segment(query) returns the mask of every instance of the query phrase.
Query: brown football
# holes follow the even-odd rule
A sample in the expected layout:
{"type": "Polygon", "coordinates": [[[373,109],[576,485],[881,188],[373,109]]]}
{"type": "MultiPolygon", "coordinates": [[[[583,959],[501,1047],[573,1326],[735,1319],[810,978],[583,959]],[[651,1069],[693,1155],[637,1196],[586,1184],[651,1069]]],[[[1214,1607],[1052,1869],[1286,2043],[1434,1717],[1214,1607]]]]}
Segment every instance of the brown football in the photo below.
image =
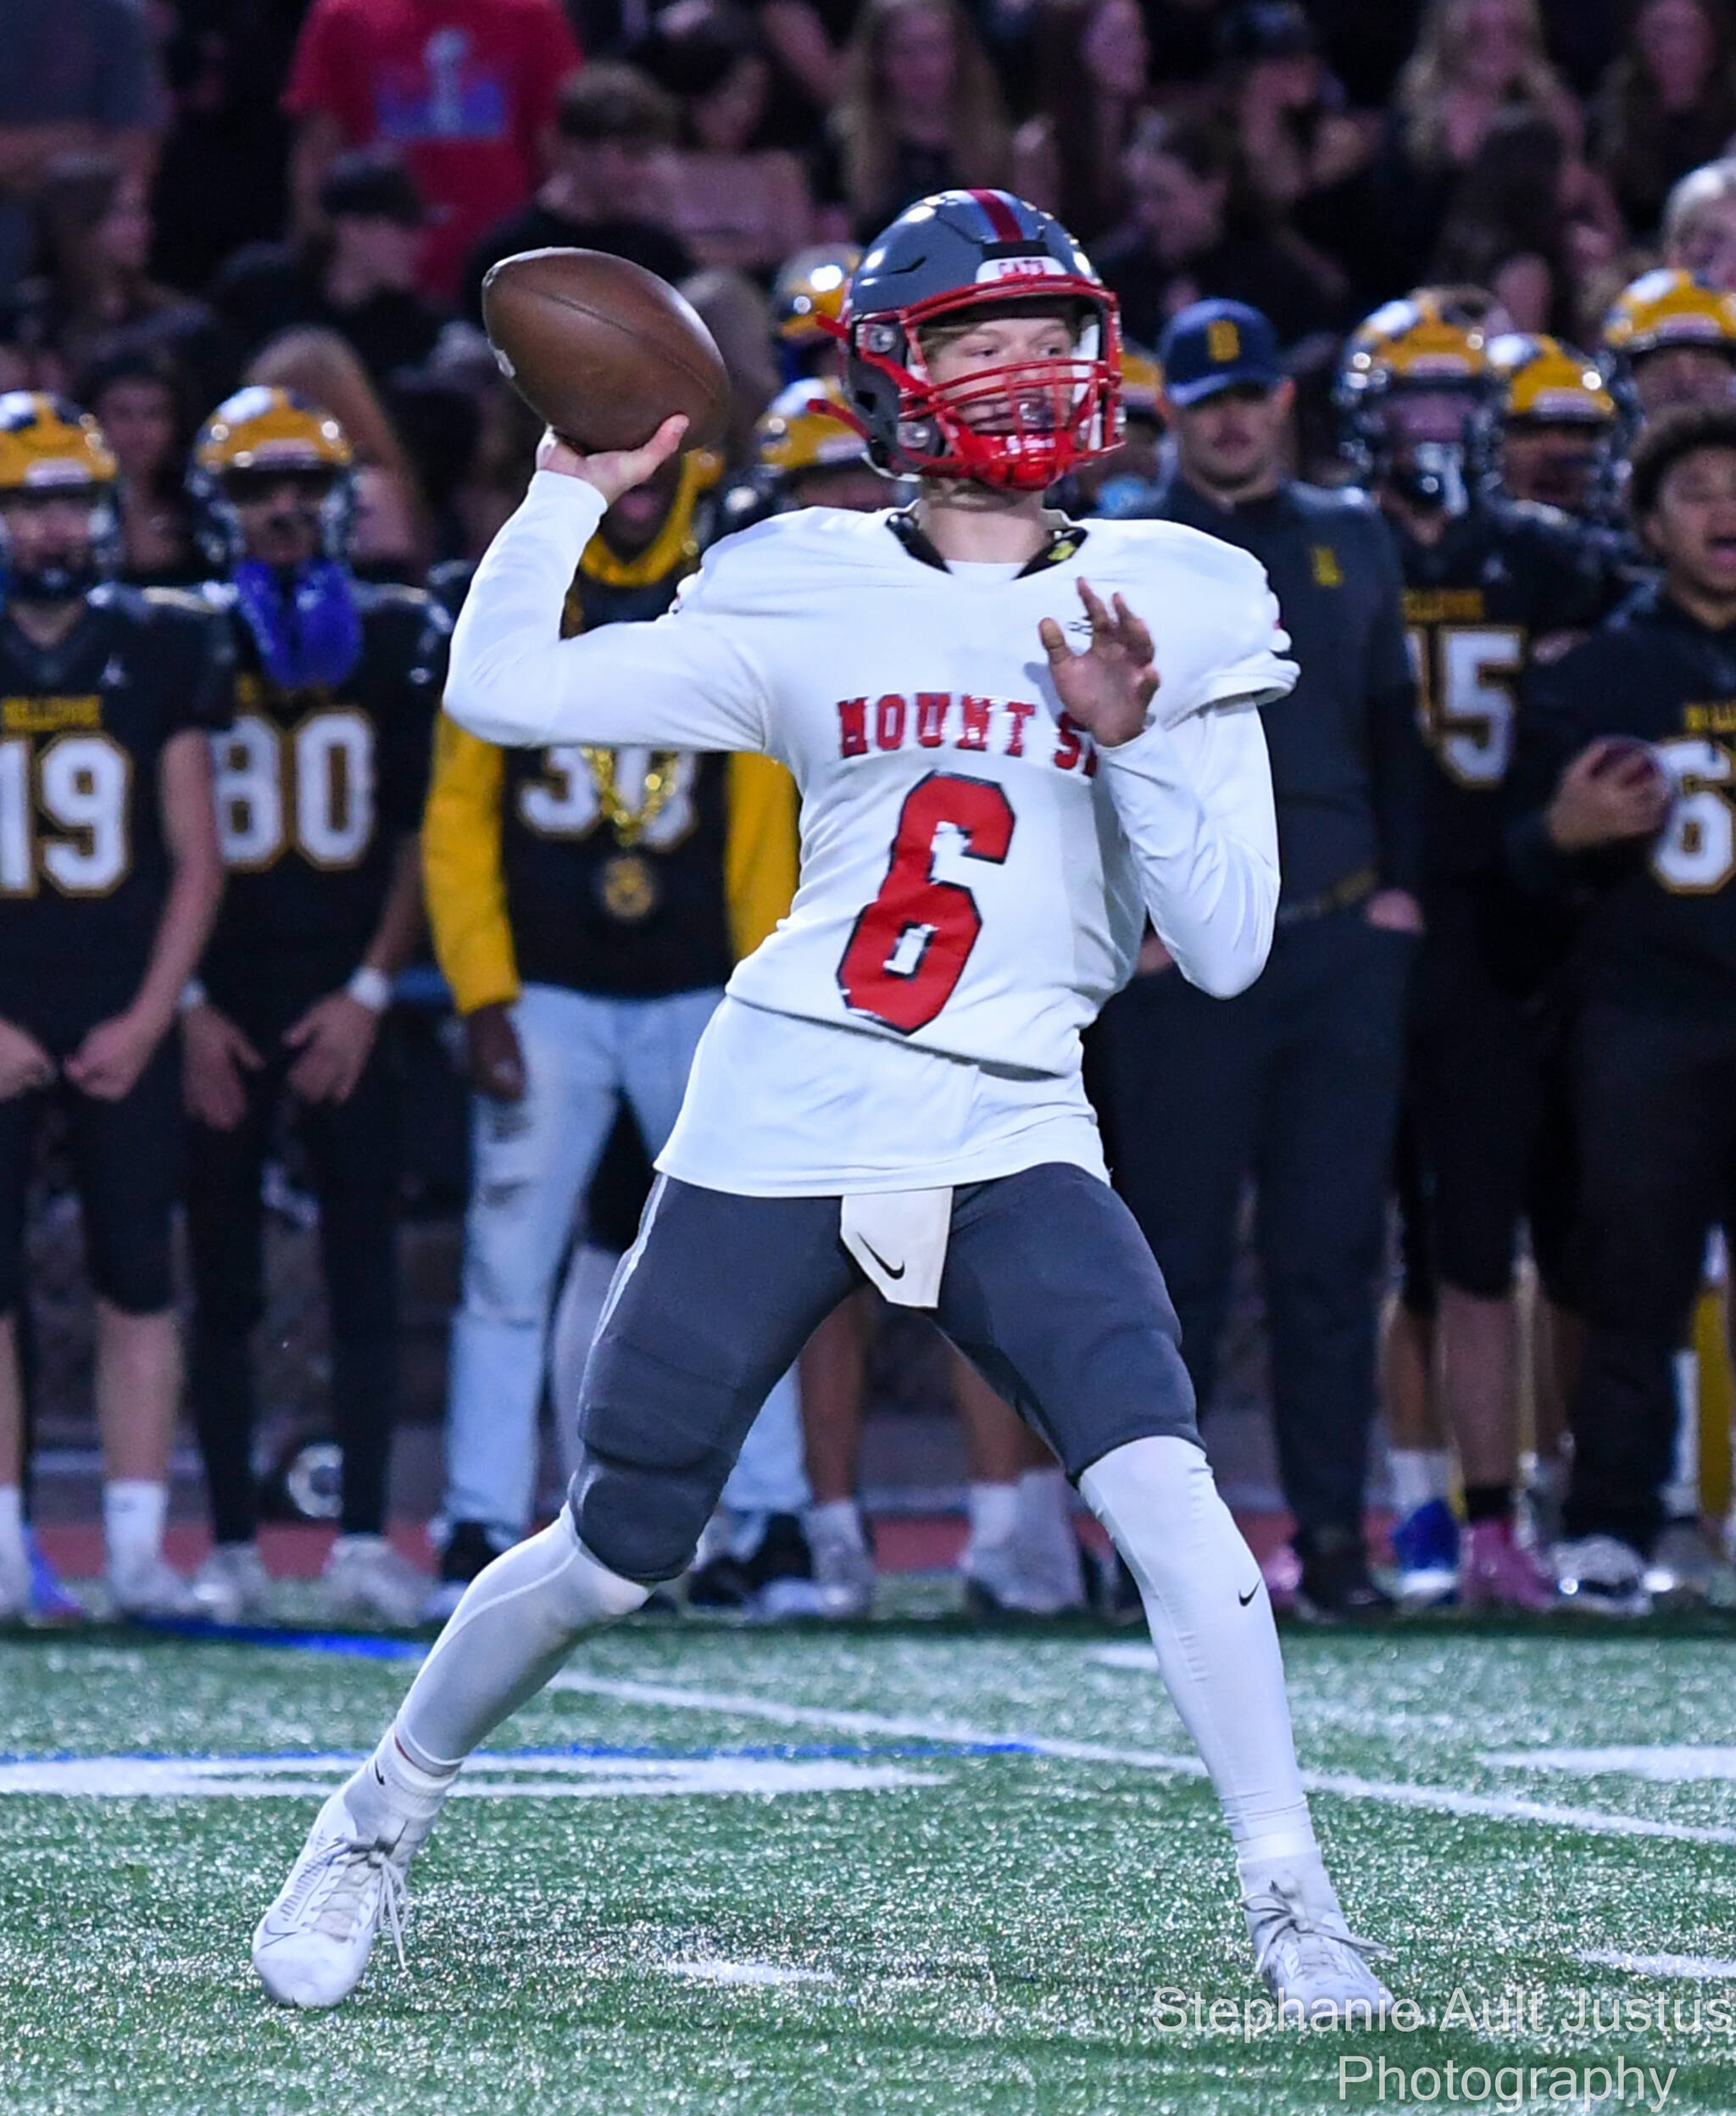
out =
{"type": "Polygon", "coordinates": [[[681,412],[691,420],[684,446],[706,446],[722,438],[729,416],[729,380],[722,358],[704,322],[679,292],[645,268],[609,253],[576,248],[548,248],[512,255],[495,264],[483,281],[481,298],[487,334],[501,370],[534,411],[571,444],[588,453],[635,448],[648,442],[664,419],[681,412]]]}

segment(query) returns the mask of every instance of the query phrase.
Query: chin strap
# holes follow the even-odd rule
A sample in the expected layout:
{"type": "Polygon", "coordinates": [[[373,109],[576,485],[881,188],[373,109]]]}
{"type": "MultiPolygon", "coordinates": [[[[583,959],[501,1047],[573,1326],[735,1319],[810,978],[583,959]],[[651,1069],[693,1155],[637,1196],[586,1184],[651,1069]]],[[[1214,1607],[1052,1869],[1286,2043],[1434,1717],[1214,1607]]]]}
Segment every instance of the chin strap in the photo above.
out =
{"type": "Polygon", "coordinates": [[[246,560],[235,570],[234,582],[238,605],[255,642],[266,677],[279,688],[291,690],[320,684],[335,687],[351,673],[362,654],[362,626],[348,570],[332,560],[312,560],[287,575],[257,560],[246,560]]]}

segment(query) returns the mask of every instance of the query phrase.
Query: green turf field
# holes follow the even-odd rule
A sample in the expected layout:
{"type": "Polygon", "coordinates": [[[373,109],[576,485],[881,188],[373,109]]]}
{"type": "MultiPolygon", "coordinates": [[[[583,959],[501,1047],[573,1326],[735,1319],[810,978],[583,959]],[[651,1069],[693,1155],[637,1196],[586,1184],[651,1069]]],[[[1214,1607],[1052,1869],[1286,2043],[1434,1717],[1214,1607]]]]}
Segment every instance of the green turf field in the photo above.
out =
{"type": "Polygon", "coordinates": [[[895,2112],[1287,2115],[1336,2109],[1736,2108],[1736,1637],[1683,1630],[1405,1629],[1383,1637],[1286,1634],[1299,1739],[1321,1828],[1354,1924],[1394,1947],[1388,1980],[1422,2023],[1368,2037],[1261,2032],[1222,1827],[1138,1642],[1088,1628],[994,1632],[904,1619],[837,1634],[636,1622],[590,1643],[564,1681],[504,1729],[414,1871],[408,1972],[383,1940],[360,1993],[337,2016],[290,2017],[265,2004],[248,1968],[248,1939],[343,1754],[372,1742],[407,1679],[402,1659],[110,1633],[0,1641],[0,2110],[152,2116],[398,2111],[877,2116],[895,2112]]]}

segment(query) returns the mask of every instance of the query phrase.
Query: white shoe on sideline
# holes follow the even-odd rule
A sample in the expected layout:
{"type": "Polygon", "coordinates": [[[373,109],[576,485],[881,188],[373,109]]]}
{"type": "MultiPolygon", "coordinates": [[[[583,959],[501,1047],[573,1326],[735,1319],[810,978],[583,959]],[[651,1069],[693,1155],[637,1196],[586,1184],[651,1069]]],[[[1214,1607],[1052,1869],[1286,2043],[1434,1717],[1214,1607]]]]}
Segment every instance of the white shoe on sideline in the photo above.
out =
{"type": "Polygon", "coordinates": [[[209,1552],[192,1579],[192,1588],[201,1612],[215,1623],[229,1626],[263,1620],[272,1612],[272,1584],[256,1543],[219,1544],[209,1552]]]}
{"type": "Polygon", "coordinates": [[[1635,1547],[1605,1533],[1561,1541],[1552,1553],[1553,1568],[1564,1606],[1598,1614],[1623,1616],[1647,1613],[1651,1605],[1644,1584],[1645,1562],[1635,1547]]]}
{"type": "Polygon", "coordinates": [[[105,1579],[115,1616],[122,1619],[150,1621],[194,1618],[203,1613],[194,1595],[192,1584],[158,1553],[118,1568],[111,1564],[105,1579]]]}
{"type": "Polygon", "coordinates": [[[327,1612],[338,1618],[381,1623],[395,1629],[414,1629],[422,1622],[432,1582],[396,1552],[382,1535],[341,1535],[333,1545],[321,1579],[327,1612]]]}
{"type": "Polygon", "coordinates": [[[22,1535],[0,1538],[0,1623],[23,1623],[32,1612],[32,1577],[28,1549],[22,1535]]]}
{"type": "Polygon", "coordinates": [[[837,1620],[865,1618],[871,1613],[877,1583],[877,1571],[858,1517],[855,1534],[809,1514],[805,1523],[812,1562],[812,1581],[823,1617],[837,1620]]]}
{"type": "Polygon", "coordinates": [[[279,2004],[309,2008],[334,2007],[354,1989],[365,1970],[376,1934],[383,1923],[392,1935],[401,1967],[404,1963],[403,1935],[407,1905],[406,1873],[410,1857],[426,1831],[400,1813],[387,1813],[384,1826],[364,1827],[352,1813],[344,1787],[327,1798],[282,1889],[257,1926],[252,1945],[252,1962],[270,1996],[279,2004]]]}
{"type": "Polygon", "coordinates": [[[1364,1957],[1386,1954],[1384,1947],[1351,1935],[1324,1874],[1308,1882],[1293,1872],[1282,1872],[1242,1904],[1255,1952],[1255,1968],[1279,2006],[1299,2007],[1310,2025],[1373,2026],[1392,2004],[1391,1996],[1364,1957]],[[1335,2010],[1331,2019],[1316,2019],[1316,2008],[1328,2006],[1335,2010]]]}

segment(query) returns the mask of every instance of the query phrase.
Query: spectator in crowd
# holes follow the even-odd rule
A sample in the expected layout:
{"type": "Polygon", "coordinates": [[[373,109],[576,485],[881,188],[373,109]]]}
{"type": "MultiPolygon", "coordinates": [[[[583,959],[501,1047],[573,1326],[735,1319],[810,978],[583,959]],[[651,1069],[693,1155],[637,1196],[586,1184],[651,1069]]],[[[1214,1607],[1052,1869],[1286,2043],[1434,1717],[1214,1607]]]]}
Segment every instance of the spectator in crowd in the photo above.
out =
{"type": "Polygon", "coordinates": [[[194,421],[188,415],[183,378],[170,355],[158,349],[133,349],[115,353],[86,371],[77,383],[78,401],[96,417],[116,460],[121,554],[120,578],[138,585],[190,586],[206,577],[195,541],[183,475],[194,421]]]}
{"type": "Polygon", "coordinates": [[[26,1201],[39,1120],[51,1096],[65,1114],[97,1308],[95,1395],[104,1457],[103,1515],[109,1596],[121,1616],[183,1617],[194,1612],[188,1584],[162,1556],[170,1460],[181,1380],[170,1254],[181,1122],[171,1031],[177,998],[203,946],[223,882],[213,818],[207,731],[229,715],[227,656],[219,628],[196,603],[112,594],[94,600],[115,465],[93,422],[52,398],[21,393],[0,398],[0,531],[6,558],[0,671],[8,699],[5,775],[14,794],[0,805],[0,868],[6,890],[0,933],[0,1616],[27,1613],[31,1581],[19,1513],[22,1389],[16,1324],[25,1292],[26,1201]]]}
{"type": "Polygon", "coordinates": [[[1123,154],[1149,98],[1149,47],[1138,0],[1038,0],[1034,11],[1034,65],[1038,109],[1014,137],[1014,187],[1020,195],[1054,214],[1079,242],[1088,244],[1121,223],[1127,204],[1123,154]]]}
{"type": "Polygon", "coordinates": [[[1422,261],[1432,257],[1438,243],[1458,178],[1472,167],[1498,117],[1515,107],[1554,120],[1567,136],[1577,138],[1583,126],[1577,105],[1547,61],[1537,0],[1430,0],[1416,47],[1399,80],[1386,148],[1376,172],[1378,218],[1367,232],[1377,245],[1386,292],[1415,285],[1422,261]]]}
{"type": "Polygon", "coordinates": [[[214,318],[203,305],[151,280],[147,268],[153,235],[144,179],[118,157],[106,153],[66,157],[47,170],[39,201],[45,241],[47,274],[19,289],[20,299],[36,310],[36,328],[73,370],[108,348],[122,331],[136,344],[150,343],[164,348],[181,364],[197,397],[220,388],[228,371],[214,318]]]}
{"type": "Polygon", "coordinates": [[[463,277],[465,313],[480,319],[480,286],[489,268],[504,256],[542,247],[581,247],[622,256],[675,283],[693,271],[693,259],[667,225],[670,205],[665,160],[676,139],[679,112],[673,100],[638,69],[607,61],[593,64],[563,84],[557,100],[550,170],[531,202],[484,231],[470,251],[463,277]]]}
{"type": "Polygon", "coordinates": [[[837,167],[818,187],[821,198],[840,200],[850,232],[866,242],[913,200],[949,187],[1003,185],[1011,169],[1011,142],[1001,92],[993,65],[959,0],[865,0],[849,47],[845,88],[833,112],[832,139],[837,167]]]}
{"type": "Polygon", "coordinates": [[[1722,292],[1736,291],[1736,159],[1722,159],[1691,171],[1672,189],[1662,214],[1662,235],[1666,264],[1688,273],[1704,284],[1722,292]]]}
{"type": "Polygon", "coordinates": [[[275,1121],[286,1115],[298,1130],[312,1172],[331,1339],[331,1406],[343,1462],[340,1534],[326,1566],[324,1592],[333,1613],[402,1625],[418,1620],[428,1584],[384,1539],[387,1467],[397,1396],[396,1116],[392,1066],[380,1033],[396,977],[415,949],[421,918],[416,840],[449,626],[420,590],[363,587],[346,566],[345,526],[352,449],[336,419],[282,390],[254,383],[220,406],[198,437],[193,468],[209,537],[228,558],[224,608],[237,658],[234,724],[216,745],[216,807],[230,888],[198,980],[183,997],[186,1093],[192,1119],[186,1204],[195,1301],[190,1391],[211,1500],[214,1545],[196,1584],[210,1614],[233,1623],[269,1606],[269,1583],[258,1551],[252,1447],[256,1416],[249,1337],[264,1312],[261,1178],[275,1121]]]}
{"type": "Polygon", "coordinates": [[[1550,117],[1521,109],[1500,114],[1490,126],[1481,148],[1456,186],[1429,276],[1433,282],[1487,287],[1516,331],[1573,337],[1582,334],[1577,290],[1584,281],[1609,264],[1621,243],[1620,223],[1605,187],[1550,117]]]}
{"type": "Polygon", "coordinates": [[[1629,490],[1633,515],[1662,574],[1555,665],[1534,670],[1527,690],[1511,849],[1519,877],[1539,893],[1581,903],[1574,1069],[1582,1180],[1580,1248],[1586,1342],[1569,1412],[1574,1446],[1558,1566],[1563,1589],[1577,1604],[1622,1612],[1644,1606],[1648,1565],[1679,1568],[1662,1542],[1661,1489],[1669,1479],[1678,1415],[1672,1361],[1688,1337],[1707,1235],[1736,1193],[1736,836],[1725,788],[1732,778],[1732,672],[1736,667],[1736,409],[1725,405],[1676,409],[1650,424],[1635,448],[1629,490]]]}
{"type": "Polygon", "coordinates": [[[1245,1179],[1258,1186],[1256,1229],[1271,1333],[1274,1415],[1285,1496],[1296,1521],[1293,1563],[1275,1579],[1305,1613],[1327,1619],[1367,1617],[1387,1606],[1368,1571],[1361,1524],[1366,1453],[1373,1416],[1377,1284],[1401,1066],[1405,991],[1420,927],[1422,755],[1395,552],[1377,513],[1359,493],[1329,494],[1287,478],[1284,437],[1294,397],[1268,319],[1240,303],[1214,300],[1177,316],[1159,347],[1177,468],[1151,511],[1249,549],[1267,569],[1302,673],[1295,691],[1263,711],[1277,800],[1283,885],[1272,952],[1260,980],[1238,998],[1214,1001],[1184,982],[1149,935],[1133,983],[1106,1006],[1095,1034],[1097,1077],[1113,1150],[1113,1178],[1150,1242],[1181,1320],[1182,1348],[1201,1406],[1210,1406],[1245,1179]]]}
{"type": "Polygon", "coordinates": [[[1633,14],[1625,48],[1610,72],[1599,97],[1594,120],[1594,154],[1631,231],[1643,238],[1656,229],[1672,185],[1687,172],[1717,156],[1736,130],[1736,39],[1725,0],[1640,0],[1633,14]]]}
{"type": "Polygon", "coordinates": [[[659,70],[663,83],[680,97],[683,116],[682,146],[670,172],[672,231],[701,267],[738,269],[767,276],[782,260],[812,238],[815,211],[802,162],[796,154],[766,140],[774,70],[749,15],[733,8],[718,6],[659,41],[659,70]]]}
{"type": "MultiPolygon", "coordinates": [[[[766,759],[581,749],[505,752],[442,719],[422,844],[435,949],[465,1023],[468,1068],[476,1094],[463,1298],[453,1328],[442,1581],[429,1613],[444,1616],[491,1558],[528,1532],[535,1493],[537,1416],[544,1384],[552,1298],[583,1200],[624,1101],[654,1158],[675,1125],[693,1052],[736,958],[750,952],[787,911],[795,883],[795,801],[788,774],[766,759]]],[[[567,608],[567,629],[651,619],[666,609],[698,560],[707,460],[692,452],[615,501],[583,554],[567,608]]],[[[757,1592],[810,1569],[797,1516],[806,1498],[792,1378],[761,1415],[782,1432],[786,1489],[746,1550],[731,1553],[757,1592]]],[[[470,569],[450,568],[436,578],[451,602],[461,599],[470,569]]]]}
{"type": "Polygon", "coordinates": [[[398,148],[431,213],[420,266],[422,287],[440,299],[452,298],[466,256],[479,235],[525,203],[546,171],[559,86],[579,64],[580,54],[557,0],[314,0],[303,29],[283,105],[298,125],[291,172],[297,226],[304,233],[318,224],[320,187],[331,163],[343,148],[386,142],[398,148]]]}
{"type": "Polygon", "coordinates": [[[34,244],[33,204],[53,164],[70,154],[110,153],[136,177],[149,175],[164,114],[145,13],[131,0],[0,0],[0,47],[8,55],[0,99],[0,296],[30,268],[34,244]]]}
{"type": "Polygon", "coordinates": [[[1203,298],[1219,298],[1260,304],[1286,347],[1332,327],[1343,314],[1319,283],[1319,269],[1265,217],[1243,181],[1232,138],[1212,120],[1150,114],[1142,121],[1125,160],[1132,201],[1127,224],[1094,248],[1095,263],[1120,301],[1123,328],[1135,340],[1155,344],[1171,317],[1203,298]]]}
{"type": "Polygon", "coordinates": [[[342,333],[377,385],[428,359],[450,312],[420,292],[416,277],[426,217],[421,199],[405,167],[392,151],[369,148],[336,156],[320,181],[318,221],[297,244],[261,243],[239,251],[225,264],[212,282],[208,297],[232,333],[238,355],[246,359],[265,341],[293,326],[318,326],[342,333]]]}
{"type": "Polygon", "coordinates": [[[1375,142],[1372,127],[1344,109],[1343,90],[1325,67],[1317,32],[1298,0],[1242,0],[1223,19],[1221,92],[1248,184],[1273,220],[1283,221],[1316,253],[1339,294],[1365,287],[1362,236],[1370,209],[1371,187],[1366,172],[1375,142]]]}

